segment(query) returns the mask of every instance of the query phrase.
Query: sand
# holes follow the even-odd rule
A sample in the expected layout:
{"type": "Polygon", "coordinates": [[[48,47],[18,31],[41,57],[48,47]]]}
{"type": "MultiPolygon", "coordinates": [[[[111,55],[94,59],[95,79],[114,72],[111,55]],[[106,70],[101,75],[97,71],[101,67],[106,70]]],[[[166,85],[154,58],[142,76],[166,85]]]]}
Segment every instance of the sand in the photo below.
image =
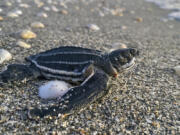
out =
{"type": "Polygon", "coordinates": [[[0,7],[4,10],[0,14],[4,19],[0,23],[1,30],[0,33],[0,48],[6,49],[13,55],[13,59],[0,65],[1,70],[7,65],[13,63],[24,63],[24,58],[32,54],[60,46],[68,45],[72,45],[98,49],[103,51],[107,51],[111,49],[113,44],[118,42],[125,44],[129,47],[134,47],[140,49],[140,55],[137,59],[137,63],[135,68],[132,72],[122,74],[117,80],[113,79],[109,82],[117,85],[110,85],[109,91],[108,95],[101,100],[93,104],[86,109],[78,113],[66,117],[50,116],[35,120],[29,120],[26,114],[26,110],[38,106],[47,107],[57,102],[55,101],[47,101],[41,100],[38,96],[38,87],[43,84],[46,80],[36,80],[28,82],[25,84],[16,85],[10,84],[8,86],[0,88],[0,134],[94,134],[113,134],[179,134],[179,123],[180,87],[180,77],[173,72],[172,67],[179,65],[180,55],[180,22],[165,19],[170,11],[160,9],[153,4],[144,2],[143,0],[106,0],[102,1],[94,0],[86,1],[84,0],[71,2],[67,3],[67,8],[63,7],[59,8],[67,11],[66,13],[50,11],[44,11],[43,7],[51,7],[51,5],[59,6],[54,3],[48,3],[44,0],[45,5],[41,7],[37,7],[32,0],[25,2],[31,7],[27,8],[19,7],[17,2],[11,1],[12,6],[6,6],[6,0],[0,2],[0,7]],[[35,39],[23,40],[32,46],[28,49],[17,46],[16,43],[20,38],[17,33],[25,29],[30,29],[38,35],[35,39]],[[6,16],[6,13],[16,8],[22,9],[23,14],[16,18],[10,18],[6,16]],[[39,29],[30,27],[30,24],[37,21],[43,23],[46,28],[39,29]],[[89,24],[95,24],[101,29],[97,31],[88,30],[85,26],[89,24]],[[124,11],[120,14],[113,15],[106,8],[113,9],[117,8],[124,11]],[[48,16],[47,18],[36,16],[41,12],[45,12],[48,16]],[[104,18],[99,11],[106,11],[104,18]]]}

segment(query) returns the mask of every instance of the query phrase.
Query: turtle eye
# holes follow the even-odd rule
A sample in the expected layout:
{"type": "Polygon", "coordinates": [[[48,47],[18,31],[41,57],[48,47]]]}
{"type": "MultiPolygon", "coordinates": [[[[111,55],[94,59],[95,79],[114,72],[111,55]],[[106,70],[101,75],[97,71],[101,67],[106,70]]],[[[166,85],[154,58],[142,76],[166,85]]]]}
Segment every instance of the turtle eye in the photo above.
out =
{"type": "Polygon", "coordinates": [[[139,51],[133,48],[130,49],[130,54],[134,57],[139,55],[139,51]]]}

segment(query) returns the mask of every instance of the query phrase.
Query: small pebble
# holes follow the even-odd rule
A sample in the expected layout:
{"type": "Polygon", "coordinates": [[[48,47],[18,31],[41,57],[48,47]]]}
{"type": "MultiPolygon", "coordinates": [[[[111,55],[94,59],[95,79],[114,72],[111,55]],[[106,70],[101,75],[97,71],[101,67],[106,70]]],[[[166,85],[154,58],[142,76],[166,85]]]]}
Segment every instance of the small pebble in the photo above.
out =
{"type": "Polygon", "coordinates": [[[36,28],[44,28],[45,27],[43,23],[39,22],[33,22],[32,24],[31,22],[31,27],[36,28]]]}
{"type": "Polygon", "coordinates": [[[12,7],[12,3],[8,2],[6,2],[5,5],[10,7],[11,5],[12,7]]]}
{"type": "Polygon", "coordinates": [[[67,6],[64,2],[60,2],[60,4],[59,5],[63,8],[67,8],[67,6]]]}
{"type": "Polygon", "coordinates": [[[19,17],[19,15],[17,13],[13,12],[8,12],[7,15],[8,17],[15,18],[19,17]]]}
{"type": "Polygon", "coordinates": [[[123,43],[117,42],[113,44],[112,45],[112,49],[109,50],[112,51],[113,51],[117,49],[123,49],[128,48],[126,47],[128,46],[123,43]]]}
{"type": "Polygon", "coordinates": [[[31,48],[31,45],[19,40],[17,43],[18,46],[25,48],[31,48]]]}
{"type": "Polygon", "coordinates": [[[40,87],[39,90],[39,96],[44,99],[50,99],[59,97],[63,96],[66,92],[67,93],[70,87],[70,84],[67,83],[63,81],[59,81],[55,80],[56,81],[52,81],[48,82],[40,87]]]}
{"type": "Polygon", "coordinates": [[[50,11],[51,9],[50,8],[46,6],[47,7],[43,7],[44,10],[46,11],[50,11]]]}
{"type": "Polygon", "coordinates": [[[178,66],[176,66],[172,69],[174,70],[176,74],[180,76],[180,65],[178,66]]]}
{"type": "Polygon", "coordinates": [[[25,8],[29,8],[30,6],[28,4],[22,3],[18,6],[25,8]]]}
{"type": "Polygon", "coordinates": [[[3,21],[4,19],[1,15],[0,17],[0,21],[3,21]]]}
{"type": "Polygon", "coordinates": [[[95,24],[88,24],[86,27],[90,30],[97,31],[101,29],[95,24]]]}
{"type": "Polygon", "coordinates": [[[67,15],[68,13],[68,11],[66,10],[61,10],[60,13],[64,15],[67,15]]]}
{"type": "Polygon", "coordinates": [[[118,9],[113,9],[112,11],[111,9],[111,14],[115,16],[123,16],[123,14],[122,10],[118,9]]]}
{"type": "Polygon", "coordinates": [[[137,17],[136,20],[138,22],[142,22],[143,20],[143,18],[139,17],[137,17]]]}
{"type": "Polygon", "coordinates": [[[37,14],[37,16],[45,18],[49,17],[48,16],[46,13],[42,12],[41,12],[37,14]]]}
{"type": "Polygon", "coordinates": [[[2,10],[4,9],[0,8],[0,12],[4,11],[2,10]]]}
{"type": "Polygon", "coordinates": [[[52,11],[57,12],[59,12],[59,9],[55,6],[53,6],[51,7],[52,11]]]}
{"type": "Polygon", "coordinates": [[[21,38],[25,39],[29,39],[36,38],[36,34],[33,32],[29,30],[23,30],[23,32],[22,30],[20,34],[21,38]]]}
{"type": "Polygon", "coordinates": [[[4,49],[0,49],[0,63],[1,65],[4,61],[8,61],[12,59],[12,55],[6,50],[4,49]]]}
{"type": "Polygon", "coordinates": [[[13,11],[14,13],[18,15],[22,15],[23,13],[21,10],[17,9],[13,11]]]}

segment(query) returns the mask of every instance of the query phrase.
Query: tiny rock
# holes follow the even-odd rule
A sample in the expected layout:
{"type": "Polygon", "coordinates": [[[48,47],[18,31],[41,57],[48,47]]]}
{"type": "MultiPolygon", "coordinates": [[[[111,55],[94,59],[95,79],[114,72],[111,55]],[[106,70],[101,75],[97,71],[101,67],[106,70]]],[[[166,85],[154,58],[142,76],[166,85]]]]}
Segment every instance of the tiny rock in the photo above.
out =
{"type": "Polygon", "coordinates": [[[33,22],[32,24],[31,22],[31,27],[36,28],[44,28],[45,27],[44,24],[43,24],[40,22],[33,22]]]}
{"type": "Polygon", "coordinates": [[[68,11],[66,10],[61,10],[60,13],[64,15],[67,15],[68,13],[68,11]]]}
{"type": "Polygon", "coordinates": [[[178,66],[176,66],[172,69],[174,70],[176,74],[180,76],[180,65],[178,66]]]}
{"type": "Polygon", "coordinates": [[[115,16],[123,16],[123,14],[122,10],[116,9],[112,10],[111,9],[111,14],[115,16]]]}
{"type": "Polygon", "coordinates": [[[2,10],[4,9],[0,8],[0,12],[4,11],[2,10]]]}
{"type": "Polygon", "coordinates": [[[12,59],[12,55],[6,50],[4,49],[0,49],[0,63],[1,65],[4,61],[8,61],[12,59]]]}
{"type": "Polygon", "coordinates": [[[12,6],[12,3],[8,2],[6,2],[5,5],[9,7],[12,6]]]}
{"type": "Polygon", "coordinates": [[[31,45],[19,40],[17,43],[18,46],[25,48],[31,48],[31,45]]]}
{"type": "Polygon", "coordinates": [[[46,13],[42,12],[41,12],[37,14],[37,16],[45,18],[49,17],[48,16],[46,13]]]}
{"type": "Polygon", "coordinates": [[[28,4],[22,3],[18,6],[25,8],[29,8],[30,6],[28,4]]]}
{"type": "Polygon", "coordinates": [[[29,30],[23,30],[20,34],[21,38],[25,39],[29,39],[36,38],[36,34],[33,32],[29,30]]]}
{"type": "Polygon", "coordinates": [[[13,11],[14,13],[18,15],[22,15],[23,13],[21,10],[17,9],[13,11]]]}
{"type": "Polygon", "coordinates": [[[55,6],[53,6],[51,7],[52,11],[57,12],[59,12],[59,9],[55,6]]]}
{"type": "Polygon", "coordinates": [[[51,9],[50,8],[46,6],[47,7],[43,7],[44,10],[46,11],[50,11],[51,9]]]}
{"type": "Polygon", "coordinates": [[[97,31],[101,29],[95,24],[88,24],[86,27],[90,30],[97,31]]]}
{"type": "Polygon", "coordinates": [[[8,15],[7,16],[12,18],[16,18],[20,16],[16,13],[14,12],[10,12],[6,14],[8,15]]]}
{"type": "Polygon", "coordinates": [[[113,43],[112,45],[112,49],[109,50],[112,51],[118,49],[123,49],[128,48],[126,47],[128,46],[123,43],[115,42],[117,43],[113,43]]]}
{"type": "Polygon", "coordinates": [[[0,21],[3,21],[4,19],[1,15],[0,17],[0,21]]]}
{"type": "Polygon", "coordinates": [[[143,18],[139,17],[137,17],[136,20],[138,22],[142,22],[143,20],[143,18]]]}

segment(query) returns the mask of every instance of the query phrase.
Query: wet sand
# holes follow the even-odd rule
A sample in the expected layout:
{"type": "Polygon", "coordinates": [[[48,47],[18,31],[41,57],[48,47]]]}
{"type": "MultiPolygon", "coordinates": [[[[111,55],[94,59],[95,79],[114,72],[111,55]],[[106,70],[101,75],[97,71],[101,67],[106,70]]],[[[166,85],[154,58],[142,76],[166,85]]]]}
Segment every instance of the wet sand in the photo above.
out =
{"type": "Polygon", "coordinates": [[[48,117],[35,120],[28,120],[25,112],[27,108],[32,108],[38,106],[48,106],[57,102],[53,101],[48,102],[40,99],[38,96],[38,87],[46,81],[38,80],[31,81],[26,84],[16,85],[10,85],[6,87],[0,88],[0,134],[51,134],[105,134],[161,134],[179,134],[179,129],[180,81],[180,77],[174,73],[171,69],[175,66],[179,64],[180,56],[180,22],[166,20],[168,11],[160,9],[153,4],[144,2],[143,0],[134,1],[134,0],[118,0],[107,1],[109,0],[100,1],[96,0],[88,2],[84,0],[67,3],[67,8],[63,7],[58,4],[53,3],[49,3],[44,0],[45,5],[40,7],[31,0],[26,3],[31,7],[27,8],[19,7],[20,3],[9,1],[12,5],[8,6],[5,0],[0,2],[0,6],[3,10],[0,14],[4,19],[0,23],[0,47],[9,51],[12,55],[13,59],[0,65],[1,70],[7,65],[13,63],[24,63],[24,58],[32,54],[60,46],[68,45],[72,45],[98,49],[104,51],[109,51],[114,43],[121,43],[125,44],[129,47],[134,47],[140,49],[140,55],[137,60],[137,64],[133,72],[123,74],[116,80],[111,79],[110,83],[117,84],[110,87],[108,95],[101,100],[93,104],[85,110],[79,113],[68,116],[64,118],[60,117],[48,117]],[[16,34],[20,31],[29,28],[38,35],[35,39],[22,39],[16,34]],[[12,18],[5,16],[8,12],[16,8],[22,10],[23,14],[16,18],[12,18]],[[52,4],[60,10],[66,10],[68,14],[52,11],[45,11],[42,7],[47,7],[51,8],[52,4]],[[29,49],[20,47],[16,45],[17,41],[21,39],[32,46],[29,49]],[[45,28],[40,29],[36,28],[31,28],[30,23],[38,21],[44,24],[45,28]],[[84,27],[89,24],[95,24],[100,27],[100,31],[92,31],[84,27]],[[113,13],[107,9],[117,9],[122,10],[122,13],[113,13]],[[47,18],[36,16],[41,12],[45,12],[48,16],[47,18]],[[104,13],[103,17],[100,12],[104,13]]]}

